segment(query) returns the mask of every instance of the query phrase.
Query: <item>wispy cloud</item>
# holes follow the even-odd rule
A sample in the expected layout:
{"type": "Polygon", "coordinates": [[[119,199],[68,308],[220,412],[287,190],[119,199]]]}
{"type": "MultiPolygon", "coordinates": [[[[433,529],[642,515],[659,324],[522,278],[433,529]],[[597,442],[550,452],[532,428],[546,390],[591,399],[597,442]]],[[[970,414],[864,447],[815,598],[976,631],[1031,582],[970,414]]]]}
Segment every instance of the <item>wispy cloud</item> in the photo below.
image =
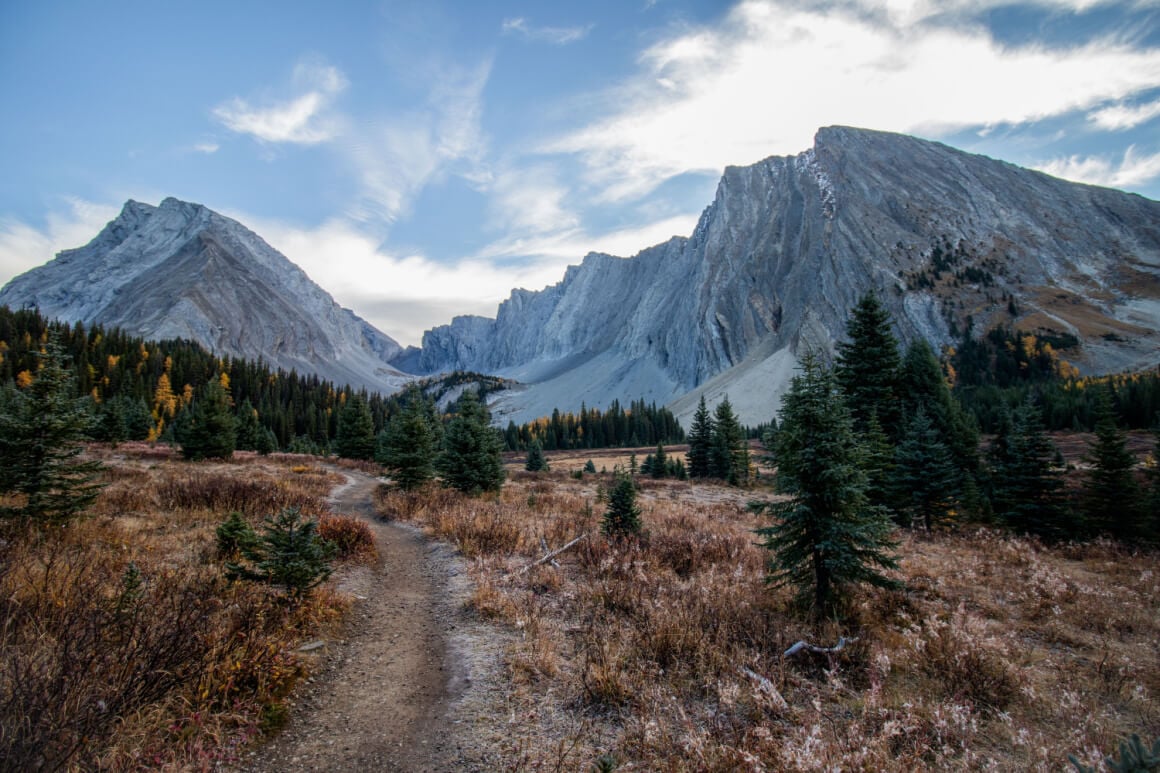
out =
{"type": "Polygon", "coordinates": [[[473,68],[440,67],[430,75],[425,102],[415,108],[377,123],[373,122],[355,132],[346,151],[362,182],[362,202],[348,213],[356,219],[365,221],[381,219],[390,222],[406,213],[414,196],[426,185],[453,170],[469,178],[487,175],[483,165],[487,142],[481,127],[482,97],[492,64],[488,61],[473,68]]]}
{"type": "Polygon", "coordinates": [[[1080,156],[1076,155],[1052,160],[1037,166],[1038,169],[1054,176],[1085,183],[1118,188],[1127,188],[1160,179],[1160,152],[1151,154],[1138,152],[1134,146],[1130,146],[1120,159],[1116,160],[1107,156],[1080,156]]]}
{"type": "Polygon", "coordinates": [[[526,18],[520,17],[504,19],[501,27],[503,34],[514,34],[531,41],[544,42],[556,45],[566,45],[584,39],[591,31],[594,25],[575,26],[571,27],[534,26],[526,18]]]}
{"type": "Polygon", "coordinates": [[[1138,105],[1113,105],[1099,109],[1089,114],[1088,118],[1100,128],[1110,130],[1124,130],[1134,128],[1160,116],[1160,99],[1152,102],[1138,105]]]}
{"type": "Polygon", "coordinates": [[[220,149],[220,145],[216,142],[200,142],[193,145],[193,150],[197,152],[209,155],[215,153],[220,149]]]}
{"type": "MultiPolygon", "coordinates": [[[[685,30],[650,47],[640,56],[638,74],[605,96],[595,121],[543,144],[543,152],[577,154],[587,166],[587,181],[604,200],[617,201],[642,196],[668,178],[691,171],[718,172],[724,165],[751,162],[773,153],[794,153],[808,147],[818,126],[844,124],[929,135],[989,124],[1032,122],[1128,98],[1160,85],[1160,48],[1138,48],[1117,39],[1097,39],[1062,49],[1034,43],[1017,46],[999,44],[981,24],[950,22],[935,13],[940,4],[901,0],[854,0],[822,7],[790,0],[744,0],[720,24],[685,30]],[[923,21],[918,27],[897,20],[923,21]]],[[[965,0],[954,5],[965,9],[987,4],[965,0]]],[[[1075,8],[1082,3],[1059,0],[1055,5],[1075,8]]]]}
{"type": "Polygon", "coordinates": [[[258,106],[238,96],[214,108],[213,115],[231,131],[251,135],[260,141],[274,143],[317,144],[333,139],[339,131],[339,120],[327,112],[335,97],[347,87],[348,83],[342,72],[335,67],[316,61],[301,62],[295,69],[292,84],[296,96],[278,100],[267,100],[258,106]]]}
{"type": "Polygon", "coordinates": [[[64,209],[49,213],[44,227],[38,228],[15,218],[0,218],[0,286],[15,276],[50,261],[61,250],[75,248],[88,243],[118,212],[117,207],[94,203],[77,198],[66,198],[64,209]]]}

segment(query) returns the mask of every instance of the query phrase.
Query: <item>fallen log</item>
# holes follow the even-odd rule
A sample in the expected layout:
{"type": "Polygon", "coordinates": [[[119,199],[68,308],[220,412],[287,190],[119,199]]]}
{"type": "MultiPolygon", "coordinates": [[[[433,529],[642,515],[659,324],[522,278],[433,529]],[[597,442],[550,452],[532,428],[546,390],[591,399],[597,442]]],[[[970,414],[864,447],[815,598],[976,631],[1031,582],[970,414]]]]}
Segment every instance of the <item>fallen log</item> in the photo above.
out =
{"type": "Polygon", "coordinates": [[[589,536],[589,533],[585,533],[559,548],[548,553],[543,557],[523,568],[514,574],[508,576],[517,576],[525,573],[535,567],[551,560],[561,553],[569,549],[589,536]]]}
{"type": "Polygon", "coordinates": [[[849,638],[841,637],[836,645],[832,647],[821,647],[810,644],[803,640],[797,642],[783,653],[783,657],[790,657],[802,651],[808,651],[813,653],[826,654],[838,652],[843,649],[848,644],[858,641],[857,637],[849,638]]]}

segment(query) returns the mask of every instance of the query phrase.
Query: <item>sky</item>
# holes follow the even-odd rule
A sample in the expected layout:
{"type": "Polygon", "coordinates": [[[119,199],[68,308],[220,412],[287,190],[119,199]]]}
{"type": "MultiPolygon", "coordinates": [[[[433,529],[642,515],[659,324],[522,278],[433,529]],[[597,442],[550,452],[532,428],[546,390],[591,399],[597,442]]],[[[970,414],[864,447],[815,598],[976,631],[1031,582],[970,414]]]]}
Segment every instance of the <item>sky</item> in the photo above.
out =
{"type": "Polygon", "coordinates": [[[168,196],[200,203],[240,221],[292,260],[335,298],[402,343],[419,345],[423,331],[463,313],[491,316],[513,288],[542,289],[593,250],[627,257],[674,235],[690,235],[725,167],[806,151],[818,127],[837,124],[908,133],[1082,182],[1111,186],[1160,200],[1160,0],[820,0],[589,0],[585,2],[408,0],[312,2],[13,0],[0,6],[0,283],[92,239],[129,198],[153,204],[168,196]]]}

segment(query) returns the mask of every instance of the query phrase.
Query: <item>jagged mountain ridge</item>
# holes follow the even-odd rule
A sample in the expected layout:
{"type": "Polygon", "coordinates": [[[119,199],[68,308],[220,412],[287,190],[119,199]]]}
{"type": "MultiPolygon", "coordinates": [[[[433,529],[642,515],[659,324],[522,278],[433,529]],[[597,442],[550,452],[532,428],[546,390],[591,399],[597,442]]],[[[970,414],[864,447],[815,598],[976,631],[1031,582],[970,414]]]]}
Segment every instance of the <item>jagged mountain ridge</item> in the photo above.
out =
{"type": "Polygon", "coordinates": [[[391,393],[409,378],[388,362],[403,351],[399,344],[348,310],[342,308],[301,269],[243,225],[200,205],[167,198],[157,207],[129,200],[120,213],[87,246],[60,252],[56,258],[11,280],[0,292],[0,304],[15,307],[36,306],[46,317],[118,327],[148,339],[182,338],[197,341],[218,354],[264,361],[272,366],[304,373],[315,373],[334,382],[391,393]]]}
{"type": "Polygon", "coordinates": [[[910,136],[845,127],[819,129],[813,147],[795,156],[770,158],[748,167],[727,167],[712,202],[689,238],[676,237],[627,259],[592,252],[557,284],[536,293],[517,289],[499,307],[496,318],[461,317],[424,335],[420,370],[478,369],[531,382],[525,391],[499,399],[498,411],[519,421],[562,408],[646,396],[688,417],[700,393],[714,400],[727,392],[746,422],[764,421],[773,415],[803,346],[829,350],[843,335],[848,310],[866,290],[876,289],[894,315],[903,341],[922,336],[937,346],[953,343],[970,318],[978,335],[997,324],[1076,335],[1082,344],[1065,355],[1088,373],[1151,366],[1160,361],[1160,203],[1118,191],[1073,183],[910,136]]]}

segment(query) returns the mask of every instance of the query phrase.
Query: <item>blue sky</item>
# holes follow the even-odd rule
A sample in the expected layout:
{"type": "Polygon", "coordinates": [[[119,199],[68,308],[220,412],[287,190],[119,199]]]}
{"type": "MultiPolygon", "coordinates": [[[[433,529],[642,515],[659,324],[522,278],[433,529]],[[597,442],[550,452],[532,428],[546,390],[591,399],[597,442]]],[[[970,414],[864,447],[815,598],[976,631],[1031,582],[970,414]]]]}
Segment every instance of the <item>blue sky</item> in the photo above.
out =
{"type": "Polygon", "coordinates": [[[627,256],[676,234],[688,236],[725,166],[804,151],[819,125],[846,124],[915,134],[1076,180],[1117,187],[1160,200],[1160,0],[1036,0],[880,0],[697,2],[693,0],[590,0],[586,2],[204,2],[44,1],[0,5],[0,270],[0,283],[92,238],[129,197],[155,204],[168,195],[195,201],[243,221],[299,265],[341,302],[404,343],[418,344],[423,330],[464,312],[491,315],[513,287],[542,288],[592,249],[627,256]]]}

